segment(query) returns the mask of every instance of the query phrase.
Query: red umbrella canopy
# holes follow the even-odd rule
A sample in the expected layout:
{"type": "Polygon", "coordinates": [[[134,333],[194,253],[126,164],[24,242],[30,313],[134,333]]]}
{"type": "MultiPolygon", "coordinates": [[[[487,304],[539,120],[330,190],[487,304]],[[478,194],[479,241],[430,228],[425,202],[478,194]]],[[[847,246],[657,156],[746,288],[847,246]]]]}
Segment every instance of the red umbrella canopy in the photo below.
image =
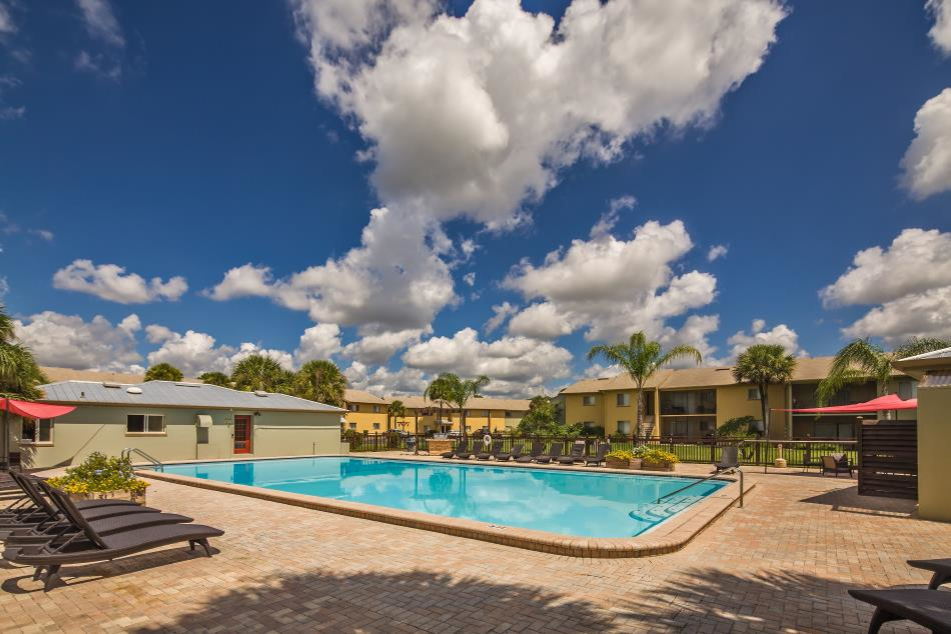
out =
{"type": "Polygon", "coordinates": [[[33,402],[21,401],[10,399],[3,399],[0,403],[0,411],[7,411],[12,414],[27,418],[42,419],[48,419],[53,418],[67,414],[75,410],[75,407],[69,406],[53,405],[33,402]]]}
{"type": "Polygon", "coordinates": [[[918,405],[916,399],[903,400],[896,394],[890,394],[862,403],[839,406],[793,409],[778,409],[774,411],[809,413],[826,413],[830,414],[841,413],[871,413],[881,411],[890,411],[916,409],[918,405]]]}

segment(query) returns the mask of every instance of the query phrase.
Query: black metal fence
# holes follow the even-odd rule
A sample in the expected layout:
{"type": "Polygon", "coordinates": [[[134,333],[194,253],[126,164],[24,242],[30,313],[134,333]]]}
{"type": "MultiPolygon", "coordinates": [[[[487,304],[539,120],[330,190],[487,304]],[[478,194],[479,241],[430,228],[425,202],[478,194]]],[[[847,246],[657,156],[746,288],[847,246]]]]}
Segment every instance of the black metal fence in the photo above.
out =
{"type": "MultiPolygon", "coordinates": [[[[601,443],[610,442],[613,449],[629,450],[641,445],[664,450],[674,454],[683,462],[702,463],[714,463],[720,460],[722,448],[728,446],[738,446],[741,463],[748,465],[773,465],[776,459],[782,457],[790,467],[819,467],[822,455],[843,454],[848,456],[853,465],[858,463],[857,440],[823,439],[793,440],[755,440],[740,438],[725,438],[689,439],[681,437],[669,437],[645,439],[616,435],[607,439],[593,436],[518,436],[505,434],[492,436],[493,440],[503,442],[502,451],[509,451],[517,444],[523,444],[525,453],[529,452],[534,442],[542,442],[547,452],[555,443],[563,443],[567,452],[574,441],[585,441],[587,454],[594,454],[601,443]]],[[[349,443],[352,452],[397,451],[414,451],[413,443],[418,444],[420,451],[428,451],[428,441],[432,438],[424,435],[386,433],[356,434],[345,434],[342,440],[349,443]]],[[[479,449],[483,444],[483,437],[470,436],[469,443],[479,449]]],[[[461,439],[453,438],[453,447],[457,447],[461,439]]]]}

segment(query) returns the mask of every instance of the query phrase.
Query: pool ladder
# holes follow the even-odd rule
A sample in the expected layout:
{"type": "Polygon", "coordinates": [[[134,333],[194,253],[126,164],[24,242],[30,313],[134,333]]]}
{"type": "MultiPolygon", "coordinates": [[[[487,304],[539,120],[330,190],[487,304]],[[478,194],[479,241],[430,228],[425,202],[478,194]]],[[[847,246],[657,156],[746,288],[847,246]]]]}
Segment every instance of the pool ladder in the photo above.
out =
{"type": "Polygon", "coordinates": [[[120,455],[122,459],[131,459],[131,454],[137,454],[151,463],[154,468],[159,471],[164,471],[164,464],[143,450],[132,447],[127,448],[123,449],[120,455]]]}
{"type": "Polygon", "coordinates": [[[744,472],[737,466],[728,468],[720,470],[702,479],[694,481],[686,486],[661,496],[652,504],[646,504],[630,512],[629,516],[635,519],[643,521],[652,521],[644,518],[643,514],[657,516],[664,512],[672,514],[700,499],[703,496],[687,496],[678,502],[663,504],[664,500],[688,490],[693,487],[723,475],[734,474],[739,474],[740,486],[739,507],[744,508],[744,472]],[[676,508],[678,504],[683,504],[683,508],[676,508]]]}

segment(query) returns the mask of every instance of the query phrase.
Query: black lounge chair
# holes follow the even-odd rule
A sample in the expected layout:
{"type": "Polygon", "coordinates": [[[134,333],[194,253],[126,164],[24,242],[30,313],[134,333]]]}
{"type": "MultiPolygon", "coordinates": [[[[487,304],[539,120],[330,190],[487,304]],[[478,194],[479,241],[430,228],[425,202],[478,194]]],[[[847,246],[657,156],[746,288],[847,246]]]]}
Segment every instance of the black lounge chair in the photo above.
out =
{"type": "Polygon", "coordinates": [[[951,593],[935,590],[894,588],[881,590],[848,590],[849,594],[857,600],[870,604],[876,608],[869,625],[868,634],[877,634],[884,623],[901,620],[909,620],[935,632],[951,633],[951,593]]]}
{"type": "MultiPolygon", "coordinates": [[[[109,517],[104,519],[88,520],[91,527],[102,536],[133,529],[166,524],[177,524],[193,522],[193,518],[177,514],[158,512],[154,513],[140,513],[109,517]]],[[[83,529],[66,520],[43,528],[37,527],[16,529],[8,533],[2,540],[6,546],[11,548],[30,544],[42,544],[67,534],[79,532],[83,529]]]]}
{"type": "Polygon", "coordinates": [[[911,567],[929,571],[933,573],[932,578],[929,583],[929,589],[936,590],[942,585],[951,582],[951,559],[947,558],[943,559],[923,560],[910,560],[906,562],[911,567]]]}
{"type": "Polygon", "coordinates": [[[583,460],[586,444],[584,441],[577,441],[573,443],[570,455],[558,457],[556,461],[560,464],[569,465],[583,460]]]}
{"type": "Polygon", "coordinates": [[[488,460],[493,457],[497,458],[501,451],[503,445],[503,441],[497,440],[493,442],[490,451],[486,452],[484,451],[476,455],[477,460],[488,460]]]}
{"type": "Polygon", "coordinates": [[[545,446],[543,442],[538,441],[534,441],[530,453],[527,455],[521,455],[515,459],[517,463],[529,463],[542,456],[545,450],[545,446]]]}
{"type": "Polygon", "coordinates": [[[585,466],[588,466],[593,464],[598,466],[605,461],[605,455],[611,451],[611,444],[603,443],[599,446],[595,456],[587,456],[583,458],[585,466]]]}
{"type": "Polygon", "coordinates": [[[520,443],[513,446],[511,452],[503,452],[496,455],[496,461],[508,461],[513,458],[517,460],[521,457],[521,455],[524,445],[520,443]]]}
{"type": "Polygon", "coordinates": [[[463,451],[457,450],[456,454],[456,458],[464,460],[468,460],[469,459],[477,454],[477,452],[473,446],[463,451]]]}
{"type": "Polygon", "coordinates": [[[49,489],[51,498],[67,520],[79,527],[81,531],[70,535],[66,535],[41,545],[17,547],[7,547],[2,556],[13,563],[35,567],[34,580],[39,580],[45,571],[44,591],[49,591],[59,578],[59,571],[62,565],[109,561],[126,556],[181,542],[188,542],[191,551],[200,545],[210,558],[211,552],[208,539],[224,535],[222,530],[198,524],[166,524],[126,530],[106,535],[100,533],[85,519],[66,494],[56,489],[49,489]]]}
{"type": "Polygon", "coordinates": [[[734,446],[725,446],[721,448],[721,456],[719,462],[713,464],[716,473],[727,470],[740,467],[739,452],[738,447],[734,446]]]}
{"type": "Polygon", "coordinates": [[[440,457],[448,459],[452,458],[457,455],[458,452],[464,452],[468,451],[468,440],[464,440],[459,443],[456,449],[451,451],[442,453],[440,457]]]}
{"type": "Polygon", "coordinates": [[[536,458],[536,462],[544,464],[550,463],[553,461],[557,461],[561,455],[563,450],[563,443],[554,443],[550,451],[547,455],[541,455],[536,458]]]}
{"type": "Polygon", "coordinates": [[[841,473],[848,473],[849,477],[853,478],[853,468],[846,455],[842,454],[838,456],[834,455],[826,455],[821,457],[822,469],[822,477],[829,473],[834,473],[836,478],[841,473]]]}

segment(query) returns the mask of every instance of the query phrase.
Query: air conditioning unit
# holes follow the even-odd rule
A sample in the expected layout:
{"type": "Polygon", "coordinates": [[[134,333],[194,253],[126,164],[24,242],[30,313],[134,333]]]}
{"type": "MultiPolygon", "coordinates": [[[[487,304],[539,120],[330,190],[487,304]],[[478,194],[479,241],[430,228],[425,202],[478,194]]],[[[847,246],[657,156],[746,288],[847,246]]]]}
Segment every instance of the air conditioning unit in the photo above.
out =
{"type": "Polygon", "coordinates": [[[213,418],[209,415],[197,414],[197,426],[204,428],[209,428],[213,426],[213,418]]]}

